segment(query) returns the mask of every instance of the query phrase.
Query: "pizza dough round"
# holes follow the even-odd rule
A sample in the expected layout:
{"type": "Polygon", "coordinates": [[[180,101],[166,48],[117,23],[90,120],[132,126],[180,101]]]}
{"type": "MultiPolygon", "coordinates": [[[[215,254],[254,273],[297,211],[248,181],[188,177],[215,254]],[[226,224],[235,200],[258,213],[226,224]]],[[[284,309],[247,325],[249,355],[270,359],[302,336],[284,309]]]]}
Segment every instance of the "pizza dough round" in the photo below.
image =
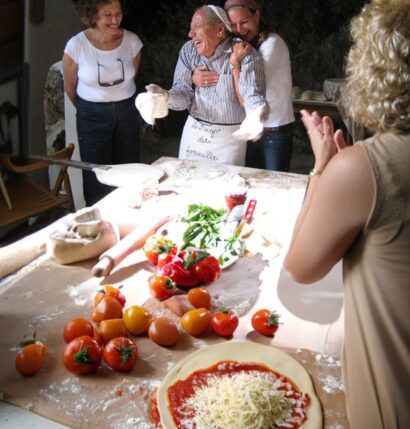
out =
{"type": "Polygon", "coordinates": [[[317,396],[310,376],[304,367],[295,359],[286,353],[273,347],[251,342],[230,342],[217,344],[197,351],[191,354],[174,366],[169,372],[161,383],[158,390],[157,399],[161,422],[163,429],[176,429],[171,413],[168,408],[168,388],[179,380],[185,379],[195,371],[208,368],[223,360],[231,360],[241,362],[248,362],[264,364],[272,370],[277,372],[287,377],[293,381],[301,392],[306,393],[310,396],[311,402],[307,409],[307,419],[300,429],[321,429],[323,425],[322,410],[320,402],[317,396]]]}
{"type": "Polygon", "coordinates": [[[140,163],[131,163],[127,164],[110,165],[108,169],[100,168],[92,168],[98,180],[102,183],[110,186],[119,187],[131,187],[141,185],[141,184],[153,181],[159,181],[165,174],[163,170],[159,167],[140,163]]]}

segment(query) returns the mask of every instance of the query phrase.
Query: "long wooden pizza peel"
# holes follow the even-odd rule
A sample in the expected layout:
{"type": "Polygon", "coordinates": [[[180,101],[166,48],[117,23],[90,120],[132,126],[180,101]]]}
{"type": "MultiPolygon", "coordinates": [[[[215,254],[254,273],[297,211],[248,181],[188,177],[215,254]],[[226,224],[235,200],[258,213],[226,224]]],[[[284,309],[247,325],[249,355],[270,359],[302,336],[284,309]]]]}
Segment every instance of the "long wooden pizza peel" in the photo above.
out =
{"type": "Polygon", "coordinates": [[[129,163],[113,165],[104,165],[81,161],[65,159],[58,159],[43,155],[30,155],[28,159],[40,160],[51,164],[64,165],[70,167],[77,168],[94,172],[98,180],[102,183],[110,186],[119,187],[129,186],[136,183],[159,180],[164,176],[164,171],[159,167],[141,163],[129,163]]]}

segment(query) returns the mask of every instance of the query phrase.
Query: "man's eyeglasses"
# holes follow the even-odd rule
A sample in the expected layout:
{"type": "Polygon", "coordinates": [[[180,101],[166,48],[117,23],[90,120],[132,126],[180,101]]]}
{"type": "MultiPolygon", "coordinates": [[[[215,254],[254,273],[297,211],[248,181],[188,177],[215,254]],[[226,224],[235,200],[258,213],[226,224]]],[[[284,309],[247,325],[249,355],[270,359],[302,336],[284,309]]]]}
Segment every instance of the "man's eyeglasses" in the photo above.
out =
{"type": "Polygon", "coordinates": [[[124,66],[122,60],[119,58],[116,60],[119,61],[121,65],[122,73],[122,78],[116,80],[111,82],[101,82],[100,73],[100,68],[101,66],[99,62],[97,62],[98,68],[98,82],[99,86],[104,87],[109,87],[113,86],[118,85],[124,82],[125,76],[124,70],[124,66]]]}

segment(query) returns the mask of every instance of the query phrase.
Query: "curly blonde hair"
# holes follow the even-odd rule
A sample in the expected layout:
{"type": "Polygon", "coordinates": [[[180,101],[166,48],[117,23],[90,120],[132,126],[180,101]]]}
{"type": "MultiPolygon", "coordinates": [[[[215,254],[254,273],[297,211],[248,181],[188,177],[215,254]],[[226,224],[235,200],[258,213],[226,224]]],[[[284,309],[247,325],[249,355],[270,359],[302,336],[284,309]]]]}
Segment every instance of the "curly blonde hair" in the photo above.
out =
{"type": "Polygon", "coordinates": [[[401,132],[410,132],[410,0],[374,0],[363,7],[362,12],[352,21],[351,30],[353,45],[349,53],[346,66],[347,80],[344,102],[347,110],[353,119],[374,132],[396,131],[401,132]]]}

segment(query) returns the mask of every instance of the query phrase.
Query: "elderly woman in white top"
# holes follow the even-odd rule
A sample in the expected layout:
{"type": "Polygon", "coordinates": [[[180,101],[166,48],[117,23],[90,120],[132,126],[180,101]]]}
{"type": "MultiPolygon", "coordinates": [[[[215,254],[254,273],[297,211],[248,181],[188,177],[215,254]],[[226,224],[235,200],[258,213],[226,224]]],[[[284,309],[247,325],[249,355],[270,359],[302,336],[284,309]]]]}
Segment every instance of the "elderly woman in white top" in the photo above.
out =
{"type": "MultiPolygon", "coordinates": [[[[67,94],[77,109],[77,128],[81,158],[84,161],[100,164],[118,164],[139,161],[139,143],[138,114],[134,102],[136,89],[135,78],[140,63],[142,43],[138,36],[120,27],[123,14],[120,0],[80,0],[77,6],[83,23],[88,27],[69,40],[65,48],[63,60],[65,87],[67,94]]],[[[83,186],[86,205],[90,206],[108,193],[110,188],[98,182],[93,172],[83,171],[83,186]]]]}

